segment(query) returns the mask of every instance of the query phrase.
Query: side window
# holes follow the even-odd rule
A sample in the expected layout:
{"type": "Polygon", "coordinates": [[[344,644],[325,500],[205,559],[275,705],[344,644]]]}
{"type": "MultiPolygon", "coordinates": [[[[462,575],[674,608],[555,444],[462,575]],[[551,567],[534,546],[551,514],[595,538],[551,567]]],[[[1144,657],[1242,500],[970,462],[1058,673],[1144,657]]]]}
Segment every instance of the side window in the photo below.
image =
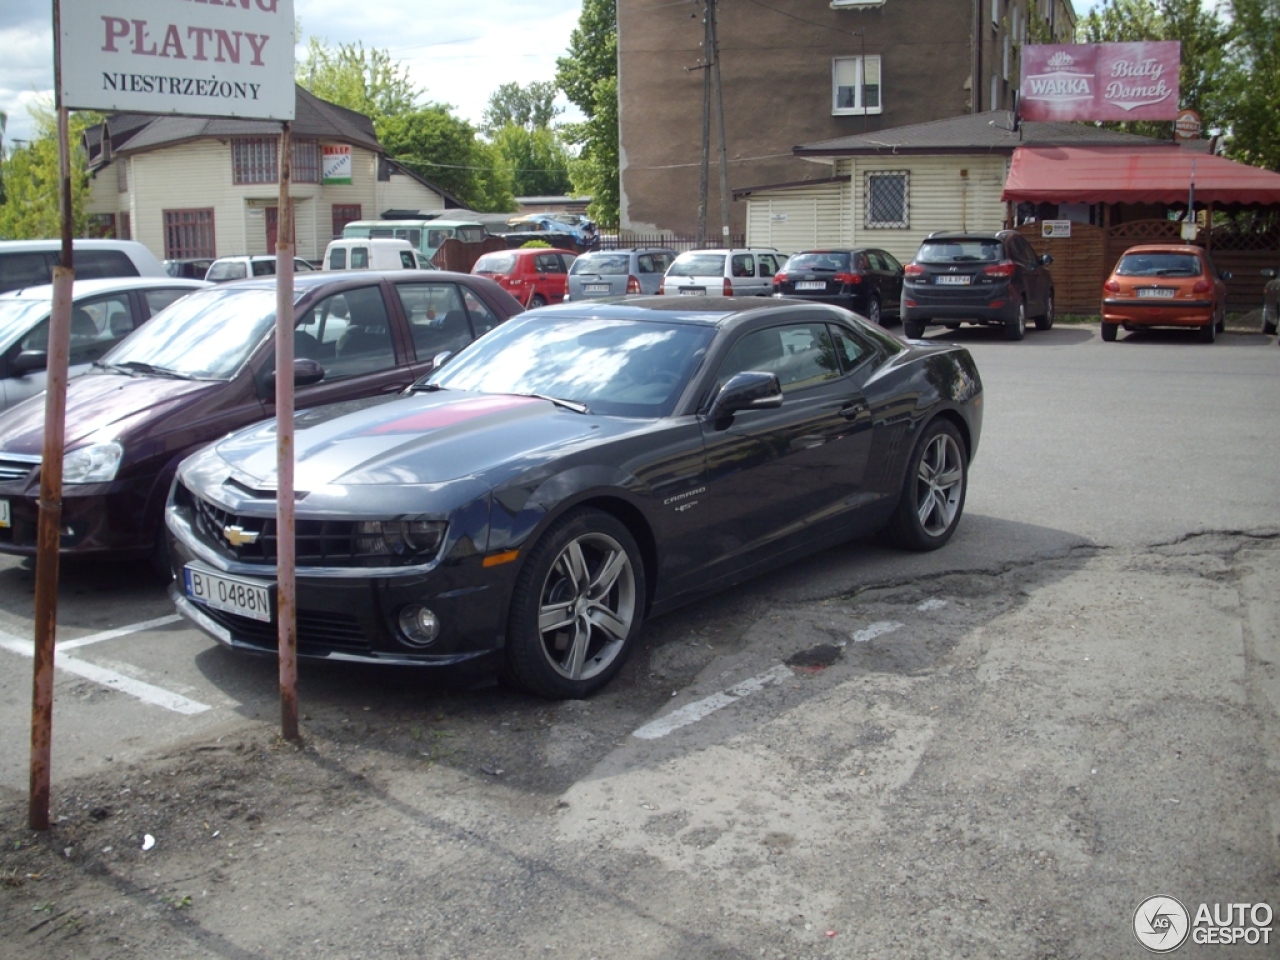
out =
{"type": "Polygon", "coordinates": [[[413,251],[403,250],[400,253],[400,259],[402,268],[407,269],[414,269],[416,265],[413,251]]]}
{"type": "Polygon", "coordinates": [[[378,286],[370,286],[345,291],[322,300],[301,317],[295,328],[295,356],[317,360],[325,369],[325,380],[331,380],[390,369],[396,367],[396,358],[387,311],[378,286]]]}
{"type": "Polygon", "coordinates": [[[472,291],[464,289],[463,296],[476,336],[480,336],[499,325],[502,320],[472,291]]]}
{"type": "Polygon", "coordinates": [[[397,283],[395,287],[410,326],[417,359],[428,360],[442,352],[457,352],[471,342],[472,335],[467,313],[457,286],[452,283],[397,283]]]}
{"type": "Polygon", "coordinates": [[[275,259],[269,259],[267,260],[256,260],[251,262],[251,267],[253,276],[266,276],[275,274],[275,259]]]}
{"type": "Polygon", "coordinates": [[[872,271],[882,272],[888,269],[877,251],[867,251],[859,256],[859,261],[864,260],[872,271]]]}
{"type": "Polygon", "coordinates": [[[755,261],[753,256],[749,254],[738,254],[731,257],[731,275],[738,278],[755,277],[755,261]]]}
{"type": "Polygon", "coordinates": [[[758,256],[760,276],[772,278],[771,277],[778,272],[779,268],[774,256],[769,254],[762,254],[758,256]]]}
{"type": "Polygon", "coordinates": [[[352,269],[367,269],[369,265],[369,249],[364,247],[352,247],[350,251],[350,265],[352,269]]]}
{"type": "Polygon", "coordinates": [[[51,271],[53,264],[53,255],[32,251],[31,253],[10,253],[0,254],[0,292],[24,287],[51,283],[51,271]]]}
{"type": "Polygon", "coordinates": [[[328,266],[330,270],[342,270],[346,269],[346,249],[341,247],[331,249],[329,256],[328,266]]]}
{"type": "Polygon", "coordinates": [[[735,344],[717,372],[716,385],[721,386],[735,374],[746,371],[758,371],[776,374],[785,394],[841,376],[836,353],[826,326],[822,324],[796,324],[755,331],[745,335],[735,344]]]}
{"type": "Polygon", "coordinates": [[[294,263],[294,269],[295,273],[304,272],[314,272],[314,267],[308,262],[299,258],[295,258],[294,263]]]}
{"type": "Polygon", "coordinates": [[[117,250],[74,250],[74,261],[77,279],[88,279],[114,277],[139,276],[138,271],[133,262],[126,254],[117,250]]]}
{"type": "Polygon", "coordinates": [[[878,251],[881,258],[890,272],[900,272],[903,268],[901,263],[895,259],[892,255],[885,251],[878,251]]]}
{"type": "Polygon", "coordinates": [[[163,289],[149,290],[142,292],[148,307],[148,315],[153,316],[192,291],[184,288],[167,288],[163,289]]]}
{"type": "Polygon", "coordinates": [[[664,273],[664,274],[674,260],[674,256],[670,254],[654,254],[655,272],[664,273]]]}
{"type": "Polygon", "coordinates": [[[535,257],[535,271],[541,273],[563,273],[564,269],[558,254],[540,254],[535,257]]]}
{"type": "Polygon", "coordinates": [[[641,274],[651,274],[655,272],[655,259],[652,255],[646,254],[642,254],[637,257],[637,271],[641,274]]]}
{"type": "Polygon", "coordinates": [[[837,355],[843,371],[847,373],[861,364],[875,353],[874,348],[869,344],[857,338],[842,328],[831,326],[830,331],[833,336],[837,355]]]}

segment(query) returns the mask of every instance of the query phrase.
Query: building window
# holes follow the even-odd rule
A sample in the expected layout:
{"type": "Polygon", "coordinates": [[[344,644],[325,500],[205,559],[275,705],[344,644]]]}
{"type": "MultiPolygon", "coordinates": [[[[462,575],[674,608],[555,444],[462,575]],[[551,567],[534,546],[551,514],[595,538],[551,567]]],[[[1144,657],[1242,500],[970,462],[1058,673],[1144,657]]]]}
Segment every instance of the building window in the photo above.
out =
{"type": "Polygon", "coordinates": [[[838,58],[833,60],[833,115],[881,113],[881,64],[879,56],[838,58]]]}
{"type": "Polygon", "coordinates": [[[88,237],[117,239],[116,230],[116,214],[89,214],[88,219],[88,237]]]}
{"type": "Polygon", "coordinates": [[[313,141],[293,141],[291,150],[292,158],[291,177],[293,181],[301,183],[318,183],[320,179],[320,154],[319,145],[313,141]]]}
{"type": "Polygon", "coordinates": [[[908,184],[909,176],[908,171],[867,172],[865,183],[865,209],[864,224],[867,229],[884,228],[905,228],[909,226],[908,184]]]}
{"type": "Polygon", "coordinates": [[[238,184],[261,184],[277,182],[278,166],[278,138],[250,138],[232,140],[233,164],[233,183],[238,184]]]}
{"type": "Polygon", "coordinates": [[[163,213],[165,229],[165,259],[216,258],[216,252],[213,208],[200,209],[167,210],[163,213]]]}
{"type": "Polygon", "coordinates": [[[345,225],[361,219],[362,209],[360,205],[343,205],[335,204],[332,208],[332,235],[334,239],[342,237],[345,225]]]}

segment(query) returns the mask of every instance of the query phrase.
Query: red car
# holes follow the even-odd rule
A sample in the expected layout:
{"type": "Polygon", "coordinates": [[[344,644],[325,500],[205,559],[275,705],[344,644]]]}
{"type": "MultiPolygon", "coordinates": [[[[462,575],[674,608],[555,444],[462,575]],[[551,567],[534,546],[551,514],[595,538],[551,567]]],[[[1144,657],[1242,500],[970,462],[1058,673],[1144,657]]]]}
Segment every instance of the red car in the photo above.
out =
{"type": "Polygon", "coordinates": [[[471,272],[492,279],[528,309],[561,302],[566,294],[568,272],[577,255],[571,251],[558,249],[530,248],[486,253],[477,260],[471,272]]]}
{"type": "Polygon", "coordinates": [[[1152,244],[1132,247],[1125,251],[1103,287],[1101,334],[1103,341],[1115,341],[1120,326],[1130,330],[1152,326],[1197,328],[1201,342],[1212,343],[1224,326],[1226,307],[1226,280],[1232,276],[1229,272],[1219,273],[1205,250],[1197,246],[1168,244],[1152,244]]]}

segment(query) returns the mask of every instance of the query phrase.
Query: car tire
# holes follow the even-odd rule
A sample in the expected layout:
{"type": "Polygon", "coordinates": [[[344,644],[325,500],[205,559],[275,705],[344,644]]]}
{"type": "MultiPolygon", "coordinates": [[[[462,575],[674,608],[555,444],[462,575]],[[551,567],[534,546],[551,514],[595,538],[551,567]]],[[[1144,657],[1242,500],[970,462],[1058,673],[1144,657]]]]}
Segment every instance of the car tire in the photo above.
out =
{"type": "Polygon", "coordinates": [[[1005,322],[1003,329],[1004,339],[1008,341],[1019,341],[1024,339],[1026,330],[1026,304],[1024,299],[1019,299],[1016,316],[1005,322]]]}
{"type": "Polygon", "coordinates": [[[528,309],[533,309],[543,307],[547,305],[547,301],[541,294],[534,294],[531,298],[528,305],[528,309]]]}
{"type": "Polygon", "coordinates": [[[950,322],[943,325],[946,329],[951,330],[957,330],[961,328],[962,324],[958,322],[950,322]]]}
{"type": "Polygon", "coordinates": [[[967,458],[963,441],[956,426],[947,419],[934,419],[925,430],[909,458],[898,504],[890,521],[883,531],[883,537],[890,544],[907,550],[928,551],[941,547],[952,537],[962,515],[967,487],[967,458]]]}
{"type": "Polygon", "coordinates": [[[867,319],[876,326],[883,326],[883,321],[881,307],[878,297],[873,296],[868,300],[867,311],[867,319]]]}
{"type": "Polygon", "coordinates": [[[581,699],[599,690],[620,671],[633,646],[642,624],[646,594],[644,569],[634,537],[618,519],[598,509],[574,509],[557,520],[532,547],[516,580],[509,613],[504,678],[529,693],[549,699],[581,699]]]}
{"type": "Polygon", "coordinates": [[[1053,294],[1051,291],[1047,297],[1046,308],[1044,314],[1036,318],[1035,323],[1036,329],[1040,331],[1046,331],[1051,329],[1055,319],[1053,294]]]}
{"type": "Polygon", "coordinates": [[[1199,340],[1202,343],[1211,344],[1215,342],[1217,334],[1218,328],[1216,320],[1211,319],[1210,322],[1198,328],[1199,340]]]}
{"type": "Polygon", "coordinates": [[[923,337],[927,324],[926,320],[908,319],[903,319],[903,332],[905,337],[909,339],[919,339],[923,337]]]}
{"type": "Polygon", "coordinates": [[[1277,332],[1277,317],[1269,315],[1264,309],[1262,325],[1262,332],[1267,335],[1275,335],[1277,332]]]}
{"type": "Polygon", "coordinates": [[[1101,325],[1101,337],[1104,342],[1114,342],[1117,338],[1119,324],[1103,322],[1101,325]]]}

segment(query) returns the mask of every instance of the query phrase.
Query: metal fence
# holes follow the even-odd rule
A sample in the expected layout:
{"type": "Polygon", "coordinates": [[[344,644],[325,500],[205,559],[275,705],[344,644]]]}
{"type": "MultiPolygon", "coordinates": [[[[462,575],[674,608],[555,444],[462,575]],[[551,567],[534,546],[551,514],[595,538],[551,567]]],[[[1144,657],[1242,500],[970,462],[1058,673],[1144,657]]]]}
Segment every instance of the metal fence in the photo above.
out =
{"type": "Polygon", "coordinates": [[[699,244],[696,236],[675,234],[641,234],[629,232],[622,232],[618,234],[602,234],[598,249],[608,250],[644,247],[657,247],[673,249],[680,252],[702,248],[745,247],[745,238],[742,234],[729,237],[727,243],[719,236],[708,236],[704,242],[699,244]]]}

